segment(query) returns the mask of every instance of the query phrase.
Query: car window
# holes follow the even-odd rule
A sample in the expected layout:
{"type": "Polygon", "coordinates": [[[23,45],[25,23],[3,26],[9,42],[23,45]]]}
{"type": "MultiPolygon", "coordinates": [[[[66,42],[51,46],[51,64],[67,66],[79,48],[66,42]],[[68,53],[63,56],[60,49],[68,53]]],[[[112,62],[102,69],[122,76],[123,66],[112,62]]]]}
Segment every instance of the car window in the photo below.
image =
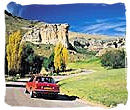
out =
{"type": "Polygon", "coordinates": [[[29,81],[29,82],[33,82],[34,77],[31,77],[29,81]]]}
{"type": "Polygon", "coordinates": [[[36,80],[37,82],[41,82],[41,77],[37,77],[36,80]]]}
{"type": "Polygon", "coordinates": [[[37,76],[36,81],[41,82],[51,83],[55,83],[54,79],[49,77],[38,77],[37,76]]]}

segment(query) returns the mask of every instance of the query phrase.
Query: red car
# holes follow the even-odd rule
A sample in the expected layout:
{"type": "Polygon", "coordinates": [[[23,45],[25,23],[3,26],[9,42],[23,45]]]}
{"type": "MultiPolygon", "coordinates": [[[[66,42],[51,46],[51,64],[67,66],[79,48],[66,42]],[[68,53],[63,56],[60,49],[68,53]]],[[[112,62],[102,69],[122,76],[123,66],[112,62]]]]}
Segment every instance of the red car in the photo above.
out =
{"type": "Polygon", "coordinates": [[[30,97],[32,98],[36,96],[43,95],[48,95],[53,97],[57,97],[59,92],[59,87],[56,83],[54,79],[52,77],[40,76],[35,76],[31,77],[31,78],[26,84],[25,93],[30,93],[30,97]]]}

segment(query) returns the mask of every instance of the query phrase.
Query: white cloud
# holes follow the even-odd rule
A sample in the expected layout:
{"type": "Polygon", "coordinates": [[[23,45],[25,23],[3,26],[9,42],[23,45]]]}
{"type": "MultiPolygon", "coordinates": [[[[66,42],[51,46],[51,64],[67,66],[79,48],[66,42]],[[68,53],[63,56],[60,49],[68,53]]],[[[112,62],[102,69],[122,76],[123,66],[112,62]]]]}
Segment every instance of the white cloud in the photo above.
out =
{"type": "Polygon", "coordinates": [[[119,27],[114,29],[114,30],[121,32],[126,32],[126,28],[123,28],[119,27]]]}
{"type": "Polygon", "coordinates": [[[106,25],[104,23],[102,24],[96,24],[88,26],[84,26],[83,28],[85,29],[82,30],[86,31],[89,31],[94,30],[100,27],[106,25]]]}
{"type": "Polygon", "coordinates": [[[108,19],[97,19],[96,22],[98,23],[102,23],[108,21],[108,19]]]}
{"type": "Polygon", "coordinates": [[[96,24],[96,23],[93,25],[88,26],[84,26],[82,29],[82,32],[92,33],[96,33],[100,31],[106,31],[110,29],[117,30],[115,31],[125,32],[125,28],[122,27],[125,27],[126,23],[125,25],[125,22],[115,23],[103,22],[105,23],[96,24]]]}

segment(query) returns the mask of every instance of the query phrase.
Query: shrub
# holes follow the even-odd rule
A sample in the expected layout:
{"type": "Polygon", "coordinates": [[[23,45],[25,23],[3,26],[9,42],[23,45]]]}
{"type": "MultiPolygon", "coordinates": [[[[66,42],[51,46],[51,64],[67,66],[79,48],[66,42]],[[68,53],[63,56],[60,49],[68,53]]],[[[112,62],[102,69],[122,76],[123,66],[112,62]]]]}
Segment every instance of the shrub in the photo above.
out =
{"type": "Polygon", "coordinates": [[[44,56],[42,67],[44,67],[46,71],[54,71],[55,70],[54,67],[54,53],[52,53],[49,58],[45,57],[44,56]]]}
{"type": "Polygon", "coordinates": [[[28,44],[26,45],[25,43],[24,48],[22,54],[21,69],[21,76],[25,76],[24,75],[30,72],[31,73],[39,73],[40,72],[42,67],[43,57],[41,56],[37,56],[39,55],[34,54],[34,50],[32,48],[30,44],[28,44]]]}
{"type": "Polygon", "coordinates": [[[114,68],[121,68],[125,67],[125,60],[126,56],[125,58],[125,53],[124,49],[111,49],[113,50],[106,51],[106,53],[101,56],[101,62],[102,66],[114,68]]]}

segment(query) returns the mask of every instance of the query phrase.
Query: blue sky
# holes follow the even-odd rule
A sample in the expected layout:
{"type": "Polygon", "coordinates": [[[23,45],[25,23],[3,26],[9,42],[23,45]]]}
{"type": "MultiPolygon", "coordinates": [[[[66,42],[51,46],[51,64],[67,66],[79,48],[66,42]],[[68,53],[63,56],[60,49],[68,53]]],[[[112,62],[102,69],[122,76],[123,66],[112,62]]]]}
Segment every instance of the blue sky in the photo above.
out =
{"type": "Polygon", "coordinates": [[[10,2],[7,6],[7,10],[11,13],[16,16],[19,16],[23,18],[33,20],[37,20],[49,23],[69,23],[70,25],[70,31],[80,32],[84,33],[93,34],[100,34],[114,36],[125,36],[126,30],[126,24],[125,7],[123,3],[119,3],[110,5],[106,4],[74,4],[54,5],[23,5],[17,4],[14,2],[10,2]]]}

